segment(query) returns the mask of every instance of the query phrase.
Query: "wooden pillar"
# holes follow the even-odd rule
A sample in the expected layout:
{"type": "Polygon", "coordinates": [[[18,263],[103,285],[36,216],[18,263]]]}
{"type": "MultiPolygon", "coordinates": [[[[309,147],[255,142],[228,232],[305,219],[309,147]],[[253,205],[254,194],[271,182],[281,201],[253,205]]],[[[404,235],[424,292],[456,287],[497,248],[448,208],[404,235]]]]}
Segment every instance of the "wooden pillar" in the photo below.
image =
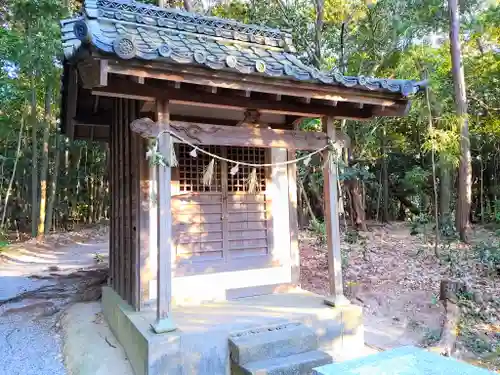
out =
{"type": "MultiPolygon", "coordinates": [[[[157,187],[158,185],[157,196],[158,228],[157,237],[158,241],[157,264],[157,318],[153,328],[156,333],[163,333],[170,332],[176,329],[171,317],[171,307],[172,265],[172,228],[171,205],[171,170],[170,166],[157,166],[157,187]]],[[[168,101],[157,101],[157,119],[160,127],[160,131],[167,130],[169,126],[169,114],[168,101]]],[[[168,158],[171,152],[171,148],[170,133],[163,133],[159,138],[159,152],[163,155],[168,158]]]]}
{"type": "MultiPolygon", "coordinates": [[[[298,241],[298,217],[297,194],[297,164],[289,164],[287,168],[288,178],[289,209],[290,235],[291,275],[292,284],[295,286],[300,286],[300,255],[298,241]]],[[[288,150],[288,160],[293,160],[296,156],[296,150],[288,150]]]]}
{"type": "MultiPolygon", "coordinates": [[[[329,276],[330,296],[325,299],[325,303],[332,306],[339,306],[349,304],[349,302],[345,297],[343,291],[342,268],[342,264],[340,246],[340,236],[338,206],[337,181],[337,171],[332,169],[325,163],[324,170],[324,187],[325,221],[327,237],[328,270],[329,276]]],[[[334,121],[333,117],[327,117],[323,119],[323,129],[331,140],[335,143],[335,134],[334,121]]],[[[325,161],[328,156],[328,150],[324,151],[325,161]]]]}

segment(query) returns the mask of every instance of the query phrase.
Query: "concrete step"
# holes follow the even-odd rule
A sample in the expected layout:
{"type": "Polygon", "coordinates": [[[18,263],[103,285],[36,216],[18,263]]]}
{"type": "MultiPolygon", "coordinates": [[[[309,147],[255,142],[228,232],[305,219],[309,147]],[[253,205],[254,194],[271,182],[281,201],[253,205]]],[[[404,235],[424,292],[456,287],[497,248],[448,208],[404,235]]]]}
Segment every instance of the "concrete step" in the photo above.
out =
{"type": "Polygon", "coordinates": [[[241,365],[251,362],[262,361],[277,358],[285,357],[318,349],[318,339],[313,330],[300,323],[286,323],[278,325],[260,327],[260,328],[237,332],[230,335],[229,342],[230,358],[235,363],[241,365]]]}
{"type": "Polygon", "coordinates": [[[331,356],[324,352],[320,351],[308,351],[310,352],[301,353],[285,357],[274,358],[261,361],[252,362],[242,365],[232,364],[233,368],[232,375],[309,375],[313,373],[313,368],[331,363],[333,362],[331,356]]]}

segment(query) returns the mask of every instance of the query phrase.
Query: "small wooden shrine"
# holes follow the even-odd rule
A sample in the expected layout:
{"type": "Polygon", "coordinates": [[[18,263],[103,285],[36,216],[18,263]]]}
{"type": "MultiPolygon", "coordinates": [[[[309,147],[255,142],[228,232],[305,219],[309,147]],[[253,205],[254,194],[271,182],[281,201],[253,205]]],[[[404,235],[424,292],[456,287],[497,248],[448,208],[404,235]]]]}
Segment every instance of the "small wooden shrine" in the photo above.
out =
{"type": "MultiPolygon", "coordinates": [[[[136,312],[157,307],[157,333],[176,328],[168,319],[172,305],[192,304],[280,292],[299,285],[299,256],[297,240],[297,218],[296,163],[284,163],[296,158],[296,150],[321,151],[325,159],[331,151],[330,143],[341,148],[348,138],[335,129],[336,119],[368,120],[378,116],[403,116],[409,109],[408,96],[420,90],[420,84],[414,81],[345,76],[337,71],[324,72],[302,62],[295,52],[291,35],[279,30],[122,0],[86,0],[80,16],[62,21],[62,33],[65,56],[62,95],[62,129],[71,138],[108,142],[110,146],[111,212],[109,286],[136,312]],[[151,142],[132,129],[133,120],[146,119],[135,123],[135,129],[154,136],[160,134],[158,152],[167,157],[167,166],[151,165],[146,156],[151,156],[151,142]],[[296,127],[305,118],[322,118],[324,132],[303,132],[296,127]],[[218,156],[211,167],[210,183],[204,182],[204,175],[213,158],[200,150],[218,156]],[[177,163],[169,165],[172,146],[177,163]]],[[[325,165],[324,191],[332,304],[343,303],[338,217],[336,169],[325,165]]]]}

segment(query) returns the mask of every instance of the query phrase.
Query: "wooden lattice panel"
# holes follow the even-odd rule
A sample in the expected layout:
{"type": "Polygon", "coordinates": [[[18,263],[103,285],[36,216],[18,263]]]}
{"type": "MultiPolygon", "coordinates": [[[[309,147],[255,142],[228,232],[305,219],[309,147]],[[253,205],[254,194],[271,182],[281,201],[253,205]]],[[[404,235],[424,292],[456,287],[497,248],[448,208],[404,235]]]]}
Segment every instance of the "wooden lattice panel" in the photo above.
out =
{"type": "MultiPolygon", "coordinates": [[[[180,144],[177,151],[179,178],[179,192],[221,192],[221,163],[217,161],[215,163],[214,172],[211,184],[207,186],[203,186],[203,176],[205,168],[207,168],[211,160],[211,157],[198,151],[196,157],[192,157],[190,154],[192,148],[184,144],[180,144]]],[[[202,146],[203,149],[217,155],[221,154],[221,146],[202,146]]]]}
{"type": "Polygon", "coordinates": [[[268,252],[268,215],[267,210],[266,195],[262,193],[252,195],[247,193],[229,193],[227,202],[228,212],[228,245],[231,258],[236,258],[249,256],[266,255],[268,252]]]}
{"type": "MultiPolygon", "coordinates": [[[[251,256],[266,255],[268,251],[268,223],[266,199],[266,167],[256,168],[257,186],[255,194],[248,194],[248,181],[250,174],[254,168],[249,166],[239,165],[238,173],[234,175],[228,174],[227,216],[228,220],[228,243],[230,258],[237,258],[251,256]]],[[[228,159],[255,164],[264,164],[266,160],[266,148],[232,147],[227,150],[228,159]]]]}
{"type": "MultiPolygon", "coordinates": [[[[244,257],[265,256],[269,254],[269,206],[266,201],[266,168],[256,168],[257,188],[255,194],[248,194],[248,179],[254,167],[240,165],[237,173],[233,175],[229,172],[234,165],[221,161],[216,163],[213,180],[211,186],[203,186],[202,178],[204,170],[212,159],[198,151],[196,159],[190,155],[191,147],[180,144],[176,150],[179,164],[174,174],[178,181],[178,194],[173,196],[172,203],[175,248],[178,261],[196,261],[199,266],[206,263],[207,269],[214,265],[226,263],[230,270],[231,260],[244,257]]],[[[260,148],[203,146],[206,151],[237,161],[258,164],[266,163],[266,150],[260,148]]]]}
{"type": "MultiPolygon", "coordinates": [[[[231,160],[256,164],[264,164],[266,160],[265,155],[265,149],[261,148],[243,147],[229,147],[227,150],[227,158],[231,160]]],[[[248,166],[240,165],[238,167],[238,172],[234,175],[228,174],[228,192],[243,192],[248,191],[248,179],[253,168],[248,166]]],[[[265,168],[261,167],[256,169],[257,179],[257,192],[265,191],[265,183],[266,179],[265,172],[265,168]]],[[[228,173],[230,169],[235,165],[228,165],[228,173]]]]}
{"type": "Polygon", "coordinates": [[[222,259],[223,255],[223,233],[222,216],[223,208],[222,195],[219,193],[187,193],[173,197],[172,202],[173,227],[175,235],[174,245],[176,250],[176,255],[178,259],[192,259],[205,260],[222,259]]]}

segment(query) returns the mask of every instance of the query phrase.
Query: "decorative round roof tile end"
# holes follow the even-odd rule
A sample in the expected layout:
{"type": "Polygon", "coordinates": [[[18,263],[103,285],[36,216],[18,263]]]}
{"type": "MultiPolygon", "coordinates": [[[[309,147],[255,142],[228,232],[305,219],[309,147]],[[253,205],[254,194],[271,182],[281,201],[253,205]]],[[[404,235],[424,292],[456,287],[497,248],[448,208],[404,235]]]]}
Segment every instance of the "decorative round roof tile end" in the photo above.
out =
{"type": "Polygon", "coordinates": [[[90,37],[88,27],[85,21],[78,21],[74,24],[73,29],[74,33],[76,37],[77,38],[82,41],[89,41],[90,37]]]}
{"type": "Polygon", "coordinates": [[[231,68],[235,68],[237,64],[237,58],[234,56],[227,56],[226,58],[226,62],[227,66],[231,68]]]}
{"type": "Polygon", "coordinates": [[[163,44],[158,48],[158,52],[160,56],[167,58],[171,56],[172,52],[172,50],[169,45],[165,44],[163,44]]]}
{"type": "Polygon", "coordinates": [[[412,82],[406,82],[401,84],[401,92],[405,97],[414,93],[414,87],[412,82]]]}
{"type": "Polygon", "coordinates": [[[266,70],[266,63],[262,60],[257,60],[255,63],[255,69],[260,73],[264,73],[266,70]]]}
{"type": "Polygon", "coordinates": [[[113,49],[117,56],[123,59],[131,59],[135,57],[137,49],[135,43],[131,37],[127,36],[123,36],[116,39],[113,44],[113,49]]]}
{"type": "Polygon", "coordinates": [[[334,78],[337,83],[342,83],[344,80],[344,76],[339,72],[335,72],[334,74],[334,78]]]}
{"type": "Polygon", "coordinates": [[[358,78],[358,82],[359,84],[364,86],[365,85],[367,84],[367,80],[365,76],[359,76],[358,78]]]}
{"type": "Polygon", "coordinates": [[[122,20],[123,18],[123,13],[119,11],[117,11],[114,13],[114,17],[118,20],[122,20]]]}
{"type": "Polygon", "coordinates": [[[202,51],[196,51],[193,56],[195,61],[200,64],[203,64],[206,60],[206,53],[202,51]]]}

